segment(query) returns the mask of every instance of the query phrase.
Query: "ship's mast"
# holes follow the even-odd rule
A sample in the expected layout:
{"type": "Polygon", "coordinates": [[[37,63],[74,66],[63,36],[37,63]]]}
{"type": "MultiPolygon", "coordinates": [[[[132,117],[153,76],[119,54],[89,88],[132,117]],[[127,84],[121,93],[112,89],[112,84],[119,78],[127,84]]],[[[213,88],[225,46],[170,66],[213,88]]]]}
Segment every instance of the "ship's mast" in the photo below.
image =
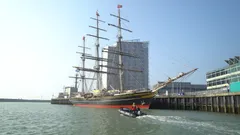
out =
{"type": "Polygon", "coordinates": [[[129,21],[121,17],[120,12],[120,8],[122,8],[122,5],[119,5],[117,6],[118,10],[118,16],[111,14],[110,15],[118,18],[118,26],[117,26],[113,24],[108,24],[109,26],[113,26],[117,28],[118,28],[118,43],[117,41],[119,56],[119,80],[120,90],[122,93],[124,88],[123,77],[123,69],[122,54],[123,56],[122,49],[121,41],[122,39],[122,35],[121,30],[126,30],[124,31],[133,32],[129,30],[121,27],[121,20],[123,20],[129,22],[129,21]]]}
{"type": "MultiPolygon", "coordinates": [[[[89,49],[91,48],[85,47],[85,36],[83,36],[83,46],[77,46],[80,47],[83,49],[82,52],[76,52],[79,53],[83,56],[81,57],[82,61],[82,65],[83,69],[85,68],[85,60],[86,56],[90,56],[90,54],[86,54],[85,52],[87,52],[84,50],[89,49]]],[[[88,79],[94,80],[94,78],[86,78],[85,75],[85,70],[82,70],[81,80],[82,82],[82,93],[85,93],[85,88],[87,88],[83,86],[85,86],[85,80],[88,79]]]]}
{"type": "Polygon", "coordinates": [[[99,30],[107,32],[106,31],[106,30],[99,28],[99,22],[105,23],[105,21],[100,20],[99,17],[100,16],[97,10],[96,14],[96,18],[92,18],[90,19],[96,20],[96,27],[92,26],[88,26],[95,29],[96,29],[96,35],[87,34],[87,36],[95,37],[96,39],[96,44],[95,42],[96,48],[96,55],[95,68],[97,72],[96,73],[96,77],[97,75],[96,80],[97,78],[96,85],[97,89],[100,89],[101,87],[100,74],[99,57],[99,45],[100,47],[99,39],[103,39],[108,40],[110,39],[104,38],[99,36],[99,30]]]}
{"type": "Polygon", "coordinates": [[[73,76],[69,76],[69,78],[73,78],[75,79],[75,87],[77,90],[77,80],[81,78],[80,77],[79,78],[77,73],[74,77],[73,76]]]}
{"type": "MultiPolygon", "coordinates": [[[[82,65],[84,69],[85,67],[85,48],[86,50],[85,43],[85,36],[83,36],[83,48],[82,61],[82,65]]],[[[84,88],[85,84],[84,86],[85,82],[85,72],[83,69],[82,73],[82,77],[81,75],[82,81],[82,93],[85,93],[84,88]]]]}
{"type": "MultiPolygon", "coordinates": [[[[96,57],[99,58],[99,20],[98,22],[99,18],[99,15],[97,11],[96,13],[96,19],[97,17],[96,26],[97,26],[96,31],[96,37],[97,35],[96,42],[96,57]]],[[[96,84],[98,91],[100,88],[100,73],[99,72],[96,73],[97,77],[97,84],[96,84]]],[[[96,63],[96,67],[95,67],[98,72],[100,69],[99,66],[99,62],[97,59],[96,63]]]]}
{"type": "MultiPolygon", "coordinates": [[[[99,22],[105,23],[105,22],[99,19],[99,15],[100,16],[98,12],[96,12],[96,18],[92,18],[92,17],[89,19],[96,20],[97,22],[97,27],[91,26],[88,27],[96,29],[96,35],[87,34],[87,36],[90,36],[96,38],[96,56],[91,56],[93,55],[87,54],[85,53],[85,49],[91,49],[86,47],[85,48],[85,39],[84,37],[83,44],[84,46],[78,46],[81,47],[84,49],[83,52],[76,52],[82,54],[83,65],[82,67],[74,66],[72,67],[82,71],[82,80],[89,79],[98,80],[96,82],[97,89],[99,89],[101,88],[100,73],[112,74],[114,75],[116,74],[108,72],[100,71],[100,68],[99,61],[112,62],[112,60],[111,59],[107,59],[99,57],[99,48],[100,44],[99,43],[99,39],[109,40],[109,39],[102,37],[99,36],[99,30],[107,32],[106,31],[106,30],[99,28],[99,22]],[[96,61],[94,69],[88,68],[85,67],[85,59],[95,60],[96,61]],[[97,77],[95,78],[86,78],[84,72],[84,71],[88,72],[92,72],[97,74],[97,77]]],[[[85,83],[86,84],[84,80],[82,83],[82,85],[83,87],[85,83]]],[[[84,91],[84,89],[82,86],[82,91],[84,91]]]]}
{"type": "MultiPolygon", "coordinates": [[[[85,44],[85,38],[83,35],[83,50],[82,63],[83,68],[85,68],[85,47],[86,49],[85,44]]],[[[82,74],[82,91],[84,94],[84,90],[85,78],[85,72],[83,69],[82,74]]]]}
{"type": "MultiPolygon", "coordinates": [[[[122,59],[122,55],[119,55],[119,73],[120,87],[120,91],[123,91],[124,86],[123,79],[123,69],[122,71],[123,66],[122,59]]],[[[119,30],[118,37],[118,48],[119,50],[117,51],[121,52],[122,51],[121,42],[122,36],[121,31],[120,27],[121,29],[121,25],[120,12],[120,7],[118,7],[118,27],[119,25],[118,32],[119,30]]]]}

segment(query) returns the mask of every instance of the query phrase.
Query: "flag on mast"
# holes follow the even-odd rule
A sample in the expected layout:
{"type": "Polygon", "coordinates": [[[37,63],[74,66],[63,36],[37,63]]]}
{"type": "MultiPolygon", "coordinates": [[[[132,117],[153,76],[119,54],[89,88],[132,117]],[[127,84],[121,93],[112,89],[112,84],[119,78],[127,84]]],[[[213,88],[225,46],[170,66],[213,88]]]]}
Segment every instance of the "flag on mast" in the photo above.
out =
{"type": "Polygon", "coordinates": [[[99,11],[96,11],[96,15],[99,16],[100,16],[98,12],[99,11]]]}
{"type": "Polygon", "coordinates": [[[118,4],[117,8],[122,8],[122,5],[118,4]]]}

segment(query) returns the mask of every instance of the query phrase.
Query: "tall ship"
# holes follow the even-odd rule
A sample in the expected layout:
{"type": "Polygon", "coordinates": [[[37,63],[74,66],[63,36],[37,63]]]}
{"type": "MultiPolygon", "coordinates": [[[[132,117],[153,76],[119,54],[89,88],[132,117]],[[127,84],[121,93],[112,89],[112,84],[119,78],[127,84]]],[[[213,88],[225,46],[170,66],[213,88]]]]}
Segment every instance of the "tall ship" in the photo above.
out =
{"type": "Polygon", "coordinates": [[[110,14],[111,16],[116,17],[118,21],[118,25],[108,24],[110,26],[114,27],[118,29],[117,43],[116,46],[117,50],[113,51],[105,48],[101,51],[104,53],[111,53],[117,55],[118,59],[114,66],[110,66],[102,64],[104,62],[115,62],[110,60],[112,59],[104,58],[99,56],[99,39],[110,40],[99,36],[99,31],[106,31],[106,30],[99,28],[99,23],[106,23],[99,19],[99,14],[97,10],[96,14],[96,18],[90,18],[96,21],[96,26],[88,26],[96,30],[96,35],[88,34],[86,35],[91,37],[96,38],[96,55],[94,56],[86,53],[86,49],[90,49],[85,46],[85,35],[83,38],[83,46],[79,46],[82,48],[82,52],[80,52],[82,61],[82,66],[73,66],[76,70],[80,72],[80,76],[81,82],[82,87],[81,96],[70,97],[69,101],[75,106],[83,107],[102,108],[114,108],[127,107],[131,107],[134,102],[139,108],[148,109],[150,105],[153,98],[157,95],[159,90],[170,84],[172,82],[178,79],[191,74],[195,72],[197,68],[191,70],[187,72],[182,72],[175,77],[171,78],[169,77],[165,82],[157,84],[159,86],[151,90],[147,88],[143,89],[133,90],[125,89],[124,85],[123,76],[123,72],[126,70],[133,72],[137,72],[141,73],[143,70],[135,69],[130,69],[125,67],[123,63],[123,57],[130,57],[138,59],[138,57],[132,53],[128,53],[123,51],[122,46],[122,30],[129,32],[133,31],[126,29],[122,27],[121,22],[124,21],[129,22],[128,20],[121,17],[120,14],[120,10],[122,7],[122,5],[118,5],[118,15],[110,14]],[[101,75],[106,74],[111,75],[119,77],[115,83],[119,83],[119,87],[116,89],[112,89],[102,88],[102,84],[101,75]],[[86,80],[90,80],[88,79],[96,81],[96,89],[91,91],[86,91],[86,80]],[[85,67],[85,59],[94,60],[95,64],[94,69],[85,67]],[[96,75],[92,78],[88,78],[85,76],[85,72],[92,72],[96,75]],[[103,68],[115,69],[117,72],[104,71],[103,68]]]}

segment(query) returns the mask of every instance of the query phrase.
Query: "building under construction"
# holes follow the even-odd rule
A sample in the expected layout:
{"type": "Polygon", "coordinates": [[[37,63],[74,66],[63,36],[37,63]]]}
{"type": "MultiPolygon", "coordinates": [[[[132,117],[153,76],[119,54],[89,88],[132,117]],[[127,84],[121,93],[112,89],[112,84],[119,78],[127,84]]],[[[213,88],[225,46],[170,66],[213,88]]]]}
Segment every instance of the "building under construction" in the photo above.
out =
{"type": "MultiPolygon", "coordinates": [[[[133,40],[129,41],[122,41],[122,48],[123,52],[125,52],[129,54],[133,54],[137,56],[138,58],[123,56],[122,61],[124,66],[122,67],[126,69],[122,74],[123,74],[123,80],[124,88],[129,90],[138,89],[148,89],[149,87],[148,82],[149,84],[149,77],[148,79],[149,71],[148,48],[149,42],[141,42],[138,40],[133,40]],[[137,72],[137,70],[141,70],[140,72],[137,72]]],[[[116,54],[112,53],[103,53],[103,58],[110,59],[113,61],[111,62],[103,62],[104,66],[102,70],[106,72],[116,73],[117,75],[118,71],[117,68],[117,64],[114,64],[119,62],[118,56],[116,54]],[[117,69],[111,68],[104,68],[107,67],[114,67],[117,69]]],[[[120,77],[109,74],[103,74],[102,76],[102,80],[103,88],[110,89],[119,89],[119,78],[120,77]]],[[[106,50],[113,51],[111,52],[117,51],[117,43],[116,43],[112,46],[108,46],[103,49],[103,52],[106,48],[106,50]]]]}

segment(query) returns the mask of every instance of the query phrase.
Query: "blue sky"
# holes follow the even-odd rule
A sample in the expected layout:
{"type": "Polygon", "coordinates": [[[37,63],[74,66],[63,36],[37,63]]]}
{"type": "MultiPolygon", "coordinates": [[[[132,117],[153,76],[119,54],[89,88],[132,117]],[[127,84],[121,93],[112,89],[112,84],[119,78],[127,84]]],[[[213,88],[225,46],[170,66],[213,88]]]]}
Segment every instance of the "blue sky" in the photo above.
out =
{"type": "MultiPolygon", "coordinates": [[[[81,50],[77,46],[82,44],[82,36],[88,33],[95,34],[94,30],[88,27],[88,25],[95,25],[95,22],[89,18],[94,17],[97,9],[102,20],[111,23],[115,23],[118,21],[109,15],[111,13],[117,14],[117,4],[123,4],[122,16],[130,20],[130,23],[124,23],[123,27],[130,29],[134,32],[132,33],[123,32],[123,39],[139,39],[150,42],[149,51],[150,81],[150,85],[156,84],[157,81],[165,80],[169,76],[174,76],[180,72],[189,70],[196,67],[200,69],[185,81],[200,84],[205,83],[205,75],[208,71],[225,66],[224,60],[234,56],[239,56],[240,44],[240,8],[239,10],[240,2],[236,0],[229,1],[219,0],[214,0],[210,1],[204,0],[198,1],[184,0],[180,1],[172,0],[150,0],[146,1],[132,0],[117,1],[111,0],[100,0],[102,1],[84,0],[79,1],[75,0],[68,1],[66,0],[0,0],[0,59],[1,63],[0,78],[0,97],[25,98],[40,98],[49,99],[52,95],[62,91],[63,86],[73,85],[74,80],[67,78],[75,74],[72,66],[79,65],[80,59],[76,52],[81,50]]],[[[101,47],[113,44],[116,40],[117,30],[104,24],[99,25],[109,32],[101,32],[101,36],[109,38],[111,41],[101,41],[101,47]]],[[[94,39],[87,37],[87,47],[94,47],[94,39]]],[[[95,52],[93,48],[89,53],[95,52]]]]}

